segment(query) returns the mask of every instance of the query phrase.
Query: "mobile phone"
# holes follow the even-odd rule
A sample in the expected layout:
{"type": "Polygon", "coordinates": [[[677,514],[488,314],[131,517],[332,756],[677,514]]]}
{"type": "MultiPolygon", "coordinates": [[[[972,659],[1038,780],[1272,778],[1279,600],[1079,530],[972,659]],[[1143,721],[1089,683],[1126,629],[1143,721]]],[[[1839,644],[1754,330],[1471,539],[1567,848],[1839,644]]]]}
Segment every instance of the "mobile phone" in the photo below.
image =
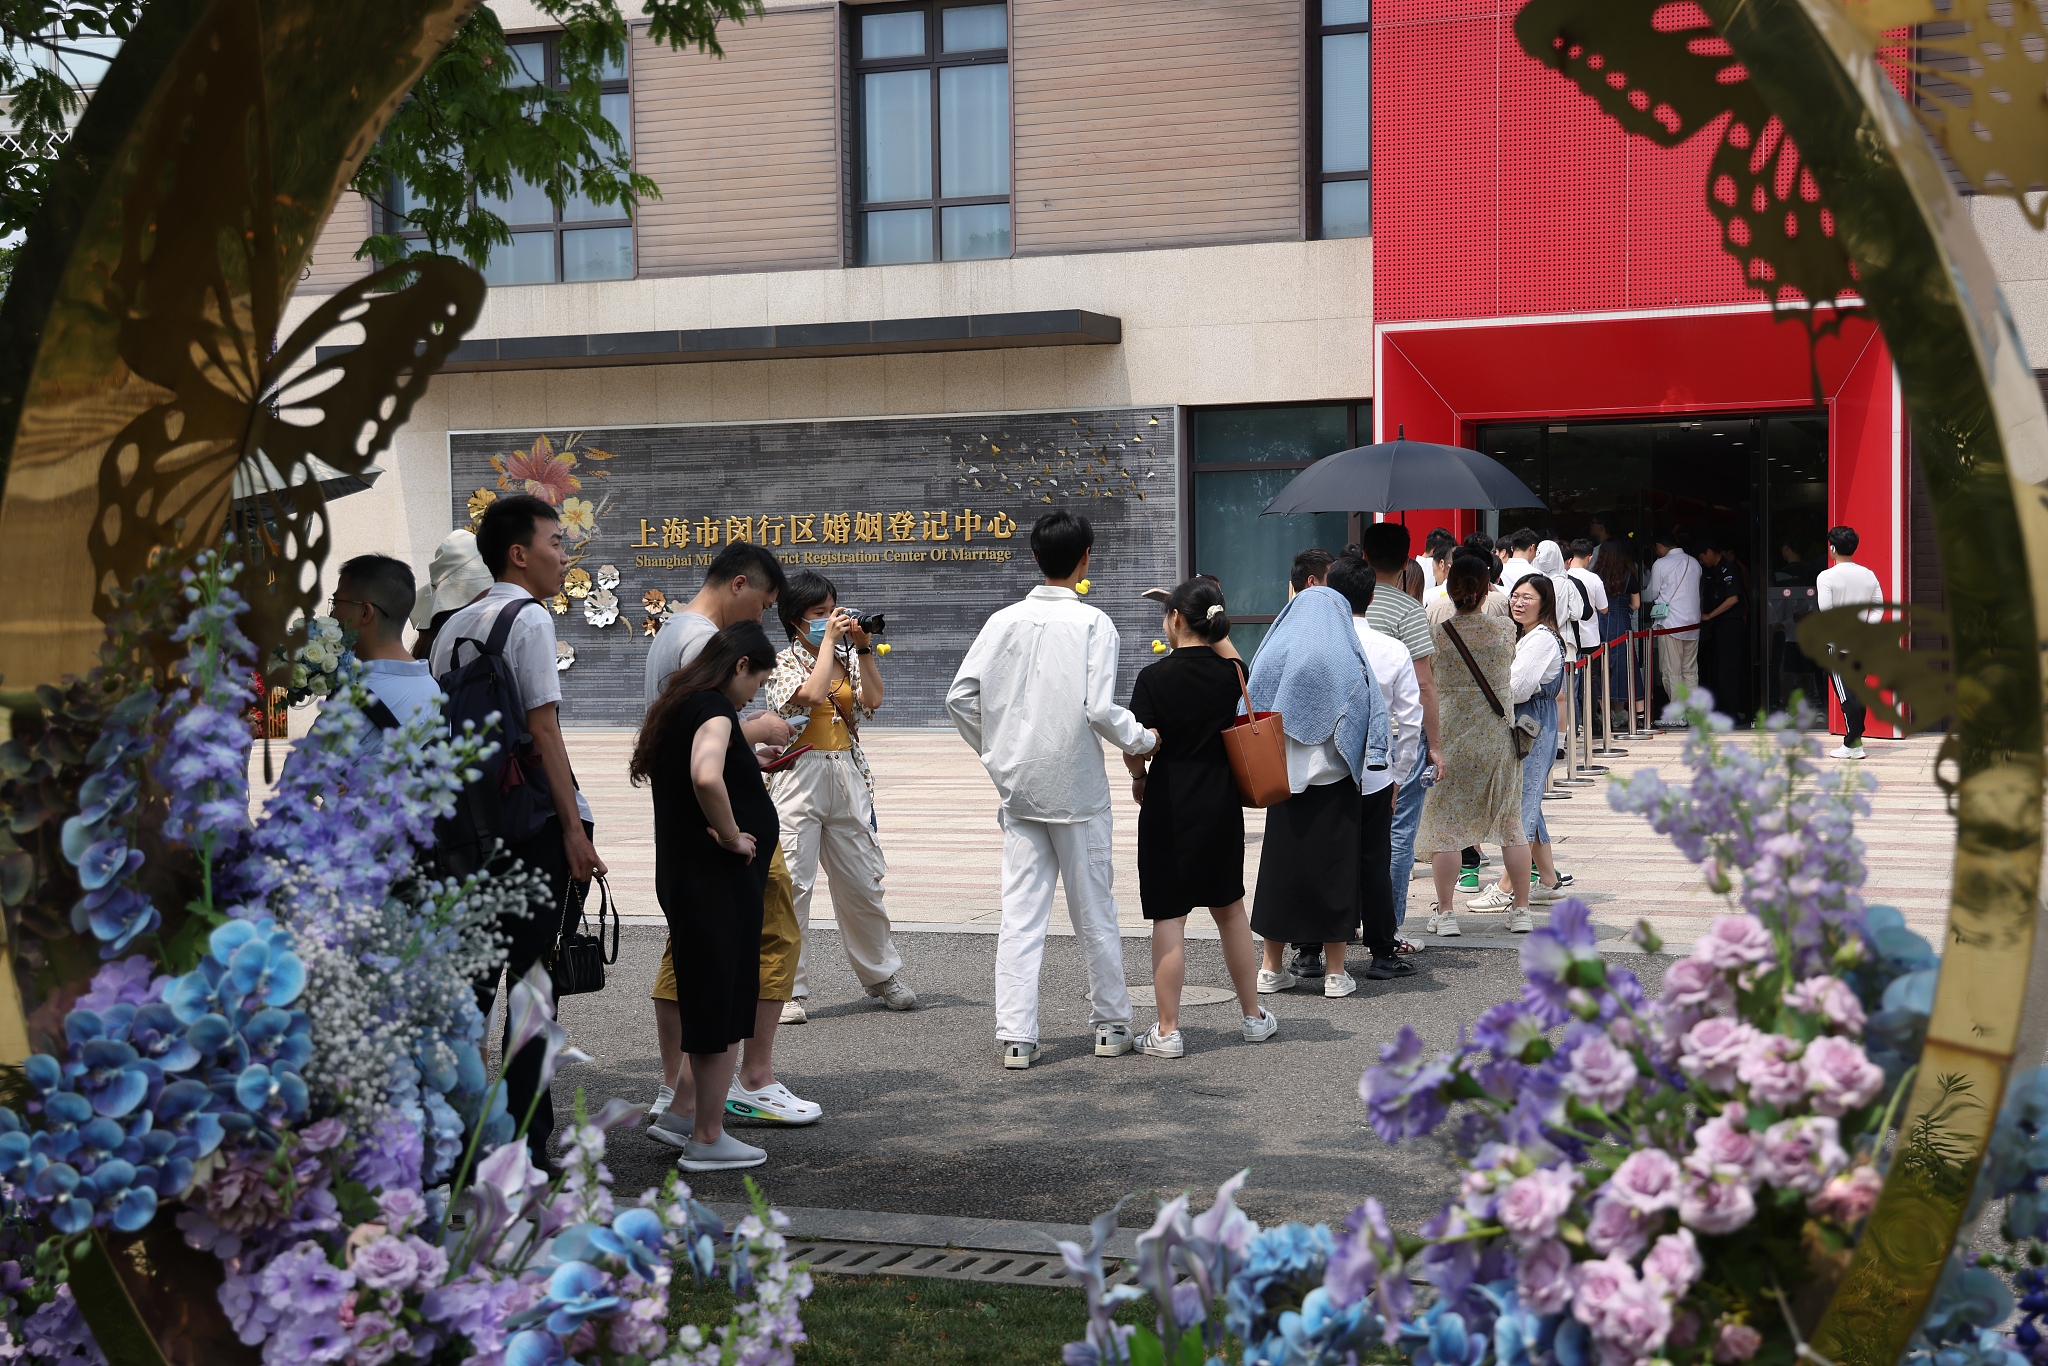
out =
{"type": "Polygon", "coordinates": [[[813,744],[804,744],[788,750],[776,760],[762,766],[764,772],[778,772],[789,766],[799,757],[815,748],[813,744]]]}

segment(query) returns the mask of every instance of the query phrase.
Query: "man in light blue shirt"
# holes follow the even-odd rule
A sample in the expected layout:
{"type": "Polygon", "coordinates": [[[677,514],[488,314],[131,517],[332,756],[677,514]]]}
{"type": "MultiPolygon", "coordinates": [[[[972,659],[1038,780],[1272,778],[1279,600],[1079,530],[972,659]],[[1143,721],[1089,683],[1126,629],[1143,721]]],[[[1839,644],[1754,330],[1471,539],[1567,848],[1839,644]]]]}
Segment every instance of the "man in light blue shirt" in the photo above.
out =
{"type": "Polygon", "coordinates": [[[361,667],[363,685],[390,715],[387,719],[371,707],[371,719],[384,727],[407,724],[423,712],[438,711],[443,696],[426,660],[414,660],[403,642],[403,630],[415,599],[415,578],[409,565],[387,555],[368,554],[355,557],[342,565],[329,607],[334,618],[356,635],[354,652],[361,667]]]}

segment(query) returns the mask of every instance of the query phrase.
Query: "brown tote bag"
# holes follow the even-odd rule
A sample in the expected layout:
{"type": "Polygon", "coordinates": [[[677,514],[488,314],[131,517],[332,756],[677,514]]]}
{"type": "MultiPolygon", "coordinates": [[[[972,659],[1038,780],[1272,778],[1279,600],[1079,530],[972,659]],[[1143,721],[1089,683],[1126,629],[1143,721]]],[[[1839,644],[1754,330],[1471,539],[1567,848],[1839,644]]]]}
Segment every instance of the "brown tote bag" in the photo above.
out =
{"type": "Polygon", "coordinates": [[[1227,756],[1243,805],[1264,809],[1278,804],[1291,796],[1281,715],[1275,712],[1253,712],[1243,672],[1239,674],[1246,714],[1237,717],[1221,735],[1227,756]]]}

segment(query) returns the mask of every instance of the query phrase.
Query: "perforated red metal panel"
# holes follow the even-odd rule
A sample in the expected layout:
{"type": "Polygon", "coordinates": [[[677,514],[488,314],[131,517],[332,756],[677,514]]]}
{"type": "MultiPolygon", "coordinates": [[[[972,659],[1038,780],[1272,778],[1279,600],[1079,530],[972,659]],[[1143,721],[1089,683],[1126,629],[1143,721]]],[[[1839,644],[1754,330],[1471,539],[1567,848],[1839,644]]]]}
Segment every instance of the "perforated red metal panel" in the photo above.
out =
{"type": "Polygon", "coordinates": [[[1568,82],[1523,54],[1511,33],[1517,0],[1382,0],[1374,15],[1375,311],[1380,321],[1687,306],[1749,301],[1738,267],[1719,248],[1719,226],[1705,206],[1705,173],[1715,131],[1710,129],[1678,149],[1663,149],[1624,134],[1568,82]]]}

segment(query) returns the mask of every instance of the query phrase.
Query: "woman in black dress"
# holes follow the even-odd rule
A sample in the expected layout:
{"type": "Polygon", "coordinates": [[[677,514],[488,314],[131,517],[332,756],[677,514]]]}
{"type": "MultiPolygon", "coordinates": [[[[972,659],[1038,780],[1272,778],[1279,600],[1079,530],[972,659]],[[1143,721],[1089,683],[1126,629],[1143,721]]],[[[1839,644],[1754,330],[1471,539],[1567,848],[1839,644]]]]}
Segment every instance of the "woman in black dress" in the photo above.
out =
{"type": "Polygon", "coordinates": [[[690,664],[675,674],[645,717],[629,769],[633,783],[652,782],[656,845],[656,890],[669,927],[682,1021],[681,1040],[696,1096],[693,1131],[678,1165],[691,1172],[761,1166],[767,1153],[724,1132],[722,1117],[741,1042],[753,1036],[758,1000],[764,893],[780,824],[751,747],[741,734],[737,718],[775,667],[775,650],[758,621],[742,621],[719,630],[690,664]]]}
{"type": "Polygon", "coordinates": [[[1257,1000],[1256,951],[1245,914],[1243,874],[1244,825],[1241,801],[1222,742],[1222,732],[1231,725],[1243,694],[1243,664],[1224,642],[1230,629],[1222,594],[1215,580],[1199,575],[1180,584],[1166,599],[1165,633],[1174,652],[1141,671],[1134,686],[1130,708],[1141,724],[1159,731],[1159,744],[1150,756],[1126,756],[1140,807],[1138,859],[1142,913],[1153,924],[1152,953],[1158,1021],[1136,1046],[1143,1054],[1171,1058],[1185,1055],[1177,1020],[1185,976],[1185,918],[1195,906],[1208,906],[1219,928],[1226,963],[1241,1007],[1243,1038],[1254,1043],[1273,1036],[1278,1022],[1257,1000]]]}

